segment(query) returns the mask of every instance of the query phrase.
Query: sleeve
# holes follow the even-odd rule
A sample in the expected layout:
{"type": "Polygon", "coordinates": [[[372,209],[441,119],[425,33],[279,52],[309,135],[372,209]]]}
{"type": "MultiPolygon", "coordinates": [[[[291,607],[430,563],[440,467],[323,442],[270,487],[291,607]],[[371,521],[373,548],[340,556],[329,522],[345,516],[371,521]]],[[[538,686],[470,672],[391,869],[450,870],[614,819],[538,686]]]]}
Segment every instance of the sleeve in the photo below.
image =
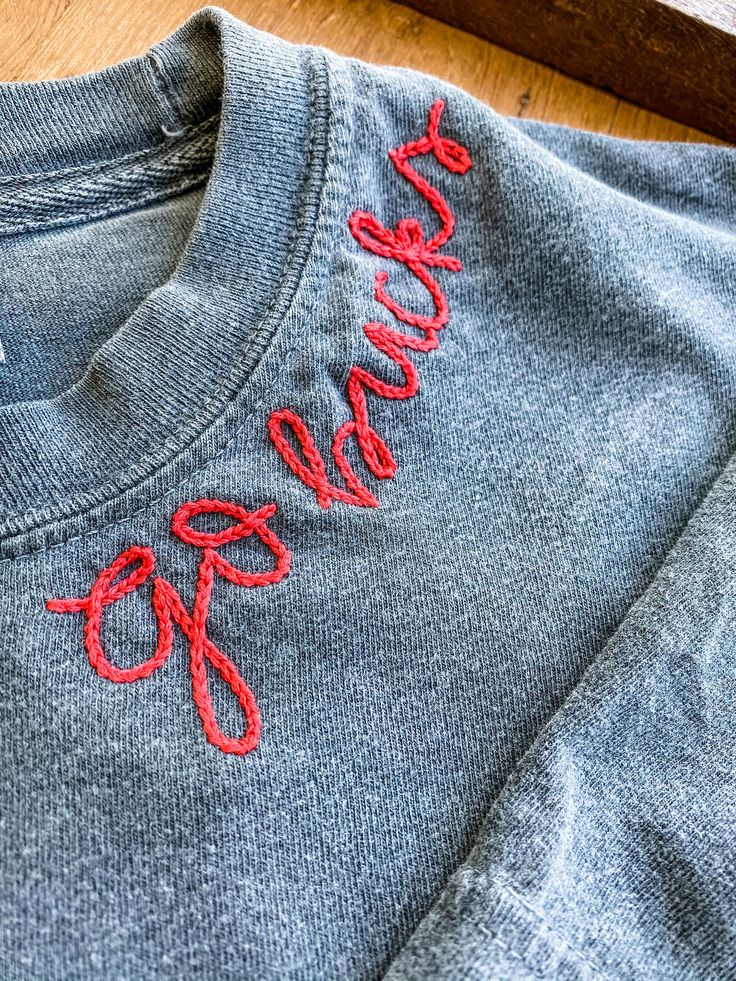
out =
{"type": "Polygon", "coordinates": [[[644,595],[631,609],[603,651],[521,761],[496,802],[473,849],[388,971],[388,979],[451,978],[660,979],[736,977],[736,493],[736,460],[731,460],[685,529],[644,595]]]}

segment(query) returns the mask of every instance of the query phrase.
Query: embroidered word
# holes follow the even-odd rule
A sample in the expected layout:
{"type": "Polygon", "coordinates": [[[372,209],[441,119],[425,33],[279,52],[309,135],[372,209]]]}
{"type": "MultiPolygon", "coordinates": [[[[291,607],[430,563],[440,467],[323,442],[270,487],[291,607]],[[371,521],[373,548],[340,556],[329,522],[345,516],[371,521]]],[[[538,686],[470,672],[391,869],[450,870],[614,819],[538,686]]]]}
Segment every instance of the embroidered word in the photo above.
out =
{"type": "MultiPolygon", "coordinates": [[[[266,523],[277,511],[274,503],[250,513],[239,505],[216,499],[203,499],[183,504],[172,517],[172,531],[180,540],[201,550],[192,613],[188,612],[172,583],[154,573],[156,559],[152,548],[135,545],[120,553],[110,566],[100,572],[86,597],[49,600],[46,605],[52,612],[85,614],[84,644],[91,665],[100,677],[119,684],[143,680],[162,667],[172,651],[175,623],[187,639],[193,698],[208,741],[224,752],[243,755],[256,748],[263,727],[255,697],[231,660],[206,636],[210,604],[215,577],[239,586],[263,586],[280,582],[289,572],[292,555],[266,523]],[[157,625],[156,649],[149,659],[133,667],[119,668],[110,662],[102,647],[101,635],[104,610],[152,579],[151,602],[157,625]],[[235,695],[246,722],[245,735],[235,739],[224,734],[217,723],[207,681],[207,665],[214,669],[235,695]],[[274,556],[273,569],[252,573],[236,568],[219,554],[219,547],[255,534],[274,556]],[[198,531],[189,524],[194,517],[219,513],[235,522],[217,534],[198,531]]],[[[369,423],[367,391],[389,400],[405,400],[415,395],[419,388],[417,368],[407,352],[427,352],[439,347],[438,332],[450,321],[447,297],[430,269],[461,270],[460,259],[439,253],[454,233],[455,218],[442,194],[414,169],[411,159],[430,154],[451,173],[465,174],[472,164],[467,149],[438,133],[444,103],[440,99],[431,106],[426,135],[388,152],[395,169],[428,202],[440,221],[440,230],[428,239],[418,218],[401,219],[393,230],[386,228],[371,212],[355,211],[348,220],[351,233],[363,249],[403,264],[427,290],[434,307],[433,316],[408,311],[387,293],[388,273],[382,270],[375,275],[374,296],[399,322],[422,332],[410,335],[374,321],[363,325],[367,339],[403,372],[402,384],[389,384],[359,365],[351,366],[345,392],[353,416],[338,428],[330,450],[345,487],[339,487],[330,481],[323,458],[305,421],[296,413],[286,408],[271,412],[267,431],[276,449],[297,477],[316,494],[318,504],[326,509],[335,501],[366,507],[378,507],[378,500],[354,472],[345,454],[345,443],[353,435],[365,465],[378,480],[394,477],[397,465],[389,447],[369,423]],[[301,456],[283,433],[287,427],[301,450],[301,456]]]]}
{"type": "Polygon", "coordinates": [[[233,663],[207,636],[209,609],[215,575],[237,586],[254,587],[278,583],[288,574],[292,555],[266,523],[277,512],[276,504],[268,504],[251,513],[239,505],[220,500],[201,499],[183,504],[173,515],[172,531],[180,540],[201,550],[193,609],[190,616],[175,588],[161,576],[153,577],[152,604],[157,624],[157,639],[154,654],[147,660],[131,668],[118,668],[107,659],[101,643],[101,630],[104,609],[145,583],[153,574],[156,560],[152,548],[135,545],[120,553],[110,566],[100,572],[88,595],[80,598],[52,599],[46,603],[48,610],[63,613],[82,613],[86,616],[84,642],[90,663],[100,677],[118,683],[129,683],[148,677],[163,665],[172,651],[174,633],[173,624],[177,624],[189,642],[192,694],[207,740],[225,753],[244,755],[257,747],[262,727],[258,706],[251,690],[233,663]],[[217,723],[207,682],[207,664],[214,668],[235,695],[245,718],[246,732],[240,739],[225,736],[217,723]],[[238,569],[220,555],[218,547],[256,534],[275,558],[274,567],[266,571],[251,573],[238,569]],[[236,522],[216,533],[199,532],[189,524],[193,517],[220,513],[236,522]]]}
{"type": "Polygon", "coordinates": [[[377,479],[393,478],[397,465],[389,447],[370,425],[366,397],[367,390],[385,399],[404,400],[415,395],[419,387],[417,368],[406,351],[427,352],[439,347],[438,331],[449,322],[449,309],[446,295],[430,270],[438,268],[459,271],[462,267],[459,258],[438,253],[452,236],[455,225],[454,216],[442,194],[415,170],[410,161],[415,157],[431,154],[450,172],[464,174],[472,166],[468,151],[453,140],[440,136],[439,125],[445,102],[438,100],[431,106],[426,136],[389,151],[389,156],[396,169],[432,207],[440,221],[440,230],[428,240],[419,220],[411,217],[400,220],[394,230],[386,228],[371,212],[355,211],[348,220],[351,233],[363,248],[377,255],[402,263],[428,291],[435,309],[434,315],[423,315],[405,309],[385,291],[389,274],[382,270],[375,275],[374,296],[399,322],[423,331],[421,335],[402,333],[378,322],[369,322],[363,328],[368,340],[400,368],[404,376],[404,384],[389,384],[357,364],[351,368],[346,387],[352,418],[342,424],[333,438],[331,453],[346,488],[341,488],[330,482],[324,460],[307,425],[297,413],[285,408],[273,411],[268,422],[269,436],[278,452],[300,480],[315,492],[319,506],[326,509],[335,501],[358,506],[378,507],[378,500],[356,475],[345,454],[345,442],[354,435],[365,465],[377,479]],[[284,433],[286,426],[301,449],[301,457],[284,433]]]}

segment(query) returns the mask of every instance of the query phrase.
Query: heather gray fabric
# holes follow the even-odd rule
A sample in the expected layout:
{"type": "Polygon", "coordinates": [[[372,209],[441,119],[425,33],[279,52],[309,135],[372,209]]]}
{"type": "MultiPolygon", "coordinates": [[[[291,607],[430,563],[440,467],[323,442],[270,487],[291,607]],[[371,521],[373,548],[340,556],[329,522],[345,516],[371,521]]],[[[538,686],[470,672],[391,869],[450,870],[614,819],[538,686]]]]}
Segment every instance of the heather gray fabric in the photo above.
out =
{"type": "MultiPolygon", "coordinates": [[[[735,978],[734,713],[736,355],[734,197],[736,158],[731,147],[634,143],[504,118],[433,78],[369,67],[258,34],[219,10],[207,9],[143,57],[87,77],[0,88],[0,472],[0,975],[11,979],[166,978],[735,978]],[[172,534],[171,515],[185,502],[204,498],[279,508],[267,524],[294,555],[288,577],[262,588],[215,580],[206,631],[252,687],[264,722],[259,747],[239,757],[209,743],[193,700],[187,636],[176,625],[170,659],[149,677],[122,685],[95,672],[85,649],[85,614],[50,612],[46,599],[87,596],[100,571],[133,544],[153,548],[158,570],[193,611],[199,550],[172,534]],[[305,418],[324,457],[335,431],[350,418],[345,385],[355,363],[398,386],[402,372],[362,332],[370,320],[409,332],[374,297],[374,274],[389,272],[388,293],[409,310],[432,314],[428,293],[404,263],[362,249],[347,226],[355,209],[371,211],[389,229],[413,215],[431,237],[438,218],[388,160],[388,150],[426,134],[429,109],[444,98],[440,134],[468,148],[473,168],[456,174],[428,154],[413,164],[447,200],[457,224],[442,254],[460,257],[464,269],[432,268],[451,310],[437,350],[413,354],[422,389],[406,401],[368,396],[370,420],[398,461],[392,481],[372,478],[351,437],[346,455],[381,507],[318,506],[314,492],[291,471],[266,435],[270,412],[286,407],[305,418]]],[[[102,609],[102,646],[121,669],[150,658],[157,636],[150,581],[102,609]]],[[[231,692],[210,669],[215,715],[224,733],[240,736],[244,722],[231,692]]],[[[268,569],[269,551],[254,535],[220,549],[238,569],[268,569]]]]}

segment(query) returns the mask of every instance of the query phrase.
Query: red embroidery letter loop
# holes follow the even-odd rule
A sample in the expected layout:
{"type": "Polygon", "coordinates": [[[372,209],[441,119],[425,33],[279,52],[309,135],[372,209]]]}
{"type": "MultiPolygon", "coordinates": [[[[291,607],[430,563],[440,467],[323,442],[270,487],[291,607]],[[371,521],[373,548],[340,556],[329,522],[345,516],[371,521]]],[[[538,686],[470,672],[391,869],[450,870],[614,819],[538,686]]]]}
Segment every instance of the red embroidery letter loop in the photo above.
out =
{"type": "MultiPolygon", "coordinates": [[[[210,602],[216,576],[237,586],[256,587],[277,583],[288,574],[292,555],[266,523],[276,512],[276,504],[268,504],[253,512],[228,501],[203,499],[183,504],[172,517],[172,531],[181,541],[201,550],[193,609],[190,615],[173,585],[160,576],[154,576],[155,556],[150,548],[135,545],[120,554],[111,565],[100,572],[87,597],[47,600],[50,611],[85,614],[84,642],[91,665],[101,677],[121,684],[146,678],[163,665],[172,651],[175,622],[189,642],[192,695],[208,741],[224,752],[242,755],[257,747],[261,731],[261,717],[253,694],[231,660],[206,636],[210,602]],[[151,602],[158,627],[155,652],[144,662],[129,668],[118,668],[107,659],[100,642],[103,610],[146,583],[153,575],[151,602]],[[207,665],[215,670],[235,695],[247,725],[241,738],[225,736],[216,720],[207,681],[207,665]],[[221,547],[254,534],[273,555],[273,567],[256,573],[238,569],[218,552],[221,547]],[[192,527],[191,521],[198,516],[215,514],[232,519],[232,524],[218,532],[205,532],[192,527]]],[[[400,263],[427,289],[435,311],[431,315],[406,310],[386,292],[388,272],[376,272],[373,296],[400,323],[419,330],[422,334],[405,333],[373,320],[363,326],[367,339],[403,373],[403,383],[388,383],[360,365],[350,367],[345,394],[352,415],[338,429],[332,440],[331,456],[345,487],[338,486],[329,479],[325,462],[305,421],[287,407],[271,412],[267,431],[275,448],[295,475],[315,493],[319,507],[329,508],[334,501],[361,507],[378,507],[378,499],[359,479],[346,455],[346,445],[351,436],[369,473],[381,480],[395,476],[397,465],[389,446],[369,423],[367,392],[391,401],[412,398],[419,389],[418,371],[408,352],[429,352],[439,345],[439,331],[448,324],[450,312],[446,295],[431,270],[461,271],[460,259],[439,252],[454,233],[455,218],[443,195],[413,168],[412,159],[430,154],[451,173],[464,174],[472,164],[466,148],[438,133],[445,102],[437,100],[430,109],[426,133],[418,139],[388,151],[396,170],[432,208],[441,226],[430,239],[415,217],[402,218],[393,230],[385,227],[372,212],[354,211],[349,220],[350,231],[363,250],[400,263]]]]}
{"type": "Polygon", "coordinates": [[[430,110],[426,135],[389,151],[389,157],[397,170],[431,206],[440,221],[440,230],[428,240],[419,219],[411,217],[401,219],[394,230],[386,228],[371,212],[355,211],[348,222],[352,235],[364,249],[382,257],[402,263],[427,290],[434,306],[434,315],[427,315],[407,310],[386,293],[388,272],[376,272],[373,295],[399,322],[423,331],[424,337],[396,331],[381,323],[367,323],[363,330],[372,344],[404,372],[404,385],[392,385],[378,378],[361,366],[352,366],[348,378],[346,396],[353,416],[339,428],[332,442],[332,457],[347,489],[337,488],[328,478],[324,460],[307,425],[300,416],[288,409],[274,410],[269,420],[268,431],[275,448],[298,478],[315,492],[319,506],[326,509],[335,501],[359,506],[378,507],[378,500],[359,479],[345,456],[344,443],[353,434],[366,467],[378,479],[393,478],[397,465],[390,449],[369,423],[366,390],[386,399],[403,400],[415,395],[419,387],[417,368],[404,351],[428,352],[438,346],[438,331],[448,324],[450,311],[444,290],[429,270],[437,268],[460,272],[462,266],[459,258],[438,253],[452,236],[455,225],[454,215],[442,194],[414,169],[410,161],[415,157],[432,154],[439,163],[452,173],[465,174],[472,164],[468,150],[438,133],[444,102],[438,99],[430,110]],[[302,460],[283,433],[284,424],[290,428],[301,449],[302,460]]]}
{"type": "Polygon", "coordinates": [[[181,540],[202,550],[192,614],[188,613],[176,589],[164,578],[157,576],[153,579],[152,604],[157,624],[156,650],[149,659],[131,668],[116,668],[105,655],[100,641],[103,609],[144,584],[154,572],[155,556],[150,548],[135,545],[120,554],[113,563],[99,574],[88,596],[76,599],[50,599],[46,608],[55,612],[83,612],[86,616],[84,640],[90,663],[100,676],[116,683],[133,682],[147,677],[164,664],[173,648],[173,622],[178,625],[189,642],[193,698],[208,740],[223,752],[244,755],[257,747],[262,727],[258,706],[251,690],[233,663],[206,635],[209,607],[215,575],[238,586],[263,586],[279,582],[288,574],[292,555],[266,523],[276,512],[276,504],[269,504],[252,513],[239,505],[220,500],[201,499],[181,506],[173,516],[172,531],[181,540]],[[246,721],[246,733],[238,739],[225,735],[217,724],[207,682],[206,664],[217,671],[236,697],[246,721]],[[251,573],[237,568],[219,554],[218,547],[256,534],[276,559],[273,568],[262,572],[251,573]],[[217,533],[205,533],[190,527],[190,519],[203,514],[219,514],[235,519],[235,523],[217,533]],[[122,579],[118,577],[132,567],[122,579]]]}

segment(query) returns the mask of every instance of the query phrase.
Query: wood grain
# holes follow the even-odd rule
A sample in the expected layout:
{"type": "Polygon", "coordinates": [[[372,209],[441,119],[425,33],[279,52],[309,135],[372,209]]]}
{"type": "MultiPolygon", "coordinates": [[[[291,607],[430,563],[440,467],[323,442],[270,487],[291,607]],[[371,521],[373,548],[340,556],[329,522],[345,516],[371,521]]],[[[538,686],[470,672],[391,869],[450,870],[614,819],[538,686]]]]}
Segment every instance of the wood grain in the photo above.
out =
{"type": "Polygon", "coordinates": [[[574,78],[584,80],[686,124],[697,126],[725,140],[736,141],[736,2],[730,0],[528,0],[402,0],[408,5],[513,50],[561,69],[574,78]]]}
{"type": "MultiPolygon", "coordinates": [[[[438,75],[467,90],[501,113],[531,117],[625,137],[668,140],[702,140],[710,138],[695,130],[639,108],[608,93],[573,80],[548,67],[387,0],[234,0],[224,4],[234,15],[252,25],[292,41],[321,44],[336,51],[376,63],[407,66],[438,75]]],[[[23,81],[61,77],[97,69],[141,52],[177,27],[202,4],[190,0],[53,0],[0,0],[0,80],[23,81]]],[[[467,0],[471,6],[481,0],[467,0]]]]}

